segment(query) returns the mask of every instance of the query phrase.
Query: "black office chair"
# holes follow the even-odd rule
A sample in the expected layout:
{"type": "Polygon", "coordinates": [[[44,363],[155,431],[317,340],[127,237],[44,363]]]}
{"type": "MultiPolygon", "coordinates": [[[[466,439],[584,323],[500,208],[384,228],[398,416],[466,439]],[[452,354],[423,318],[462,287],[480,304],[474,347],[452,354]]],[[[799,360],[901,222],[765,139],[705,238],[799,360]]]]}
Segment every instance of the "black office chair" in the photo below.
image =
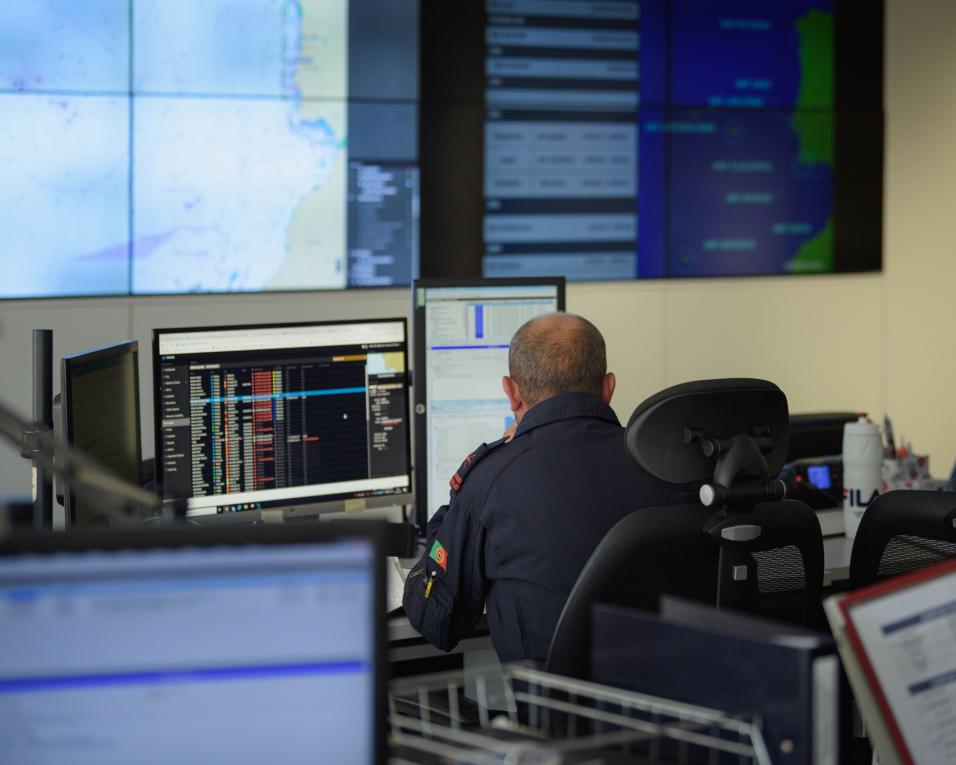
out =
{"type": "Polygon", "coordinates": [[[588,676],[590,609],[595,601],[657,611],[660,594],[671,594],[798,623],[817,621],[823,574],[823,548],[819,520],[805,504],[784,498],[783,483],[772,478],[778,474],[787,454],[788,416],[786,397],[774,384],[762,380],[732,379],[688,383],[668,388],[645,401],[634,412],[627,427],[627,448],[637,463],[658,479],[680,487],[702,482],[701,503],[641,509],[617,523],[602,540],[578,577],[558,621],[546,666],[551,671],[581,678],[588,676]]]}
{"type": "Polygon", "coordinates": [[[850,567],[850,586],[855,589],[884,579],[915,570],[956,557],[956,493],[928,491],[898,490],[881,495],[865,511],[854,539],[850,567]]]}

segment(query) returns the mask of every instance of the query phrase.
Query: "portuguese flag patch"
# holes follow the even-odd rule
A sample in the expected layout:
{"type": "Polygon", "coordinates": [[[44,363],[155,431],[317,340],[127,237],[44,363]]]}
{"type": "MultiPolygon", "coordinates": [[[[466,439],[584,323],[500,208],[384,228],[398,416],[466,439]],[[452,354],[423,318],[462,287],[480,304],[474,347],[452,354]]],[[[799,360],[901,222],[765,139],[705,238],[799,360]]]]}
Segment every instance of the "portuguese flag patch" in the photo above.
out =
{"type": "Polygon", "coordinates": [[[442,570],[447,572],[447,551],[440,542],[436,539],[433,544],[429,553],[429,557],[437,563],[442,569],[442,570]]]}

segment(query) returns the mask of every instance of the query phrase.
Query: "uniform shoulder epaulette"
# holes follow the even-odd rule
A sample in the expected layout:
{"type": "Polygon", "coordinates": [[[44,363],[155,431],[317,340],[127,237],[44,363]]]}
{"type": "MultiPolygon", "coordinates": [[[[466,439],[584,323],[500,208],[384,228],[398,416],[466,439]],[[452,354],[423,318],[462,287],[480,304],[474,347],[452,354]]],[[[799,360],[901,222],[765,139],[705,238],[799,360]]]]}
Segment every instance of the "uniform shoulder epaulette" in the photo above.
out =
{"type": "Polygon", "coordinates": [[[494,450],[507,443],[507,439],[503,438],[491,443],[483,443],[473,452],[467,456],[450,480],[450,484],[452,491],[456,492],[460,491],[467,476],[474,467],[478,463],[494,450]]]}

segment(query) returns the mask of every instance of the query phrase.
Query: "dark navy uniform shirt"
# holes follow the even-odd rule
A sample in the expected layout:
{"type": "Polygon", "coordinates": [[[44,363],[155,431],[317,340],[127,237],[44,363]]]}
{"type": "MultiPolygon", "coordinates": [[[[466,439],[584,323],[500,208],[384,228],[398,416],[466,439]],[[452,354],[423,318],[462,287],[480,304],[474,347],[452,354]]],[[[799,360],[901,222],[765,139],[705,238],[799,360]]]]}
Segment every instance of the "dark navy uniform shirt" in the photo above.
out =
{"type": "Polygon", "coordinates": [[[618,520],[639,508],[690,501],[688,493],[670,489],[656,482],[633,462],[625,448],[625,433],[612,409],[595,395],[572,393],[546,399],[526,412],[510,444],[502,440],[479,447],[452,478],[451,503],[441,508],[428,524],[425,556],[410,570],[405,586],[404,608],[412,625],[437,647],[448,651],[473,628],[486,605],[489,630],[500,660],[545,659],[560,612],[580,571],[604,535],[618,520]]]}

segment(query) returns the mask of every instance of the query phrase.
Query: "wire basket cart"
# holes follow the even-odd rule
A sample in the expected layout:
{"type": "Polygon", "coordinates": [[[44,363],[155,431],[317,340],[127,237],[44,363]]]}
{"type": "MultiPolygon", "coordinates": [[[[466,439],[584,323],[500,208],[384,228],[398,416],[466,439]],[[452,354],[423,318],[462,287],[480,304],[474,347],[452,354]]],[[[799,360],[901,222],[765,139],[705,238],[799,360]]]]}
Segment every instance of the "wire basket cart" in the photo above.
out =
{"type": "Polygon", "coordinates": [[[715,765],[769,765],[771,761],[761,733],[759,717],[735,715],[555,675],[522,665],[506,665],[498,672],[471,673],[452,672],[393,680],[389,692],[390,765],[449,763],[468,765],[532,765],[681,763],[715,765]]]}

